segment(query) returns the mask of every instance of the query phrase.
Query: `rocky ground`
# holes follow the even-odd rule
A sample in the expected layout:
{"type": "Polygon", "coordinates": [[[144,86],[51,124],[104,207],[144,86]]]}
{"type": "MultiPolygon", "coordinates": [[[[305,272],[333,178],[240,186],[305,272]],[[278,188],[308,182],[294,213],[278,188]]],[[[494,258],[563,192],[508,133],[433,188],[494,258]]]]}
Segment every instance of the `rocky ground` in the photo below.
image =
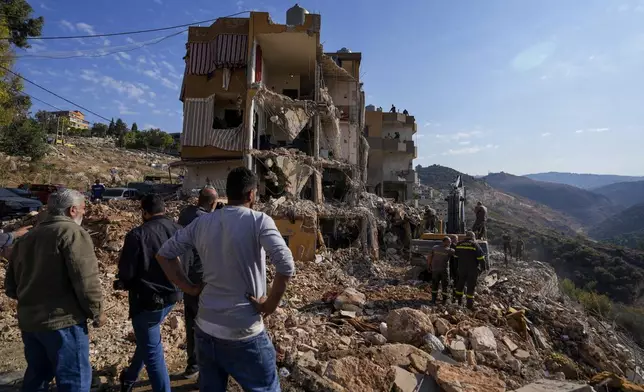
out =
{"type": "MultiPolygon", "coordinates": [[[[284,391],[434,391],[438,384],[443,391],[497,391],[514,390],[540,379],[553,391],[563,390],[563,380],[581,383],[616,385],[623,391],[644,391],[641,387],[623,382],[625,377],[635,378],[643,357],[640,349],[606,323],[589,316],[560,296],[556,274],[549,265],[536,261],[513,263],[509,266],[499,265],[500,254],[491,254],[493,269],[481,276],[475,310],[449,304],[431,305],[427,284],[412,279],[411,268],[400,251],[390,247],[379,260],[356,248],[322,252],[311,262],[297,262],[297,271],[280,309],[265,321],[278,353],[278,363],[284,391]]],[[[127,296],[112,289],[120,247],[125,233],[140,222],[137,205],[131,201],[89,206],[84,225],[95,240],[109,321],[102,329],[91,329],[91,360],[95,370],[96,390],[113,390],[117,373],[126,365],[134,349],[133,331],[127,317],[127,296]]],[[[0,294],[0,374],[24,370],[14,302],[0,294]]],[[[185,361],[184,344],[186,331],[182,318],[182,306],[178,305],[163,326],[166,361],[173,372],[181,371],[185,361]]],[[[175,390],[194,390],[194,384],[176,381],[175,390]]],[[[175,218],[183,202],[172,202],[168,213],[175,218]]],[[[0,278],[3,282],[5,268],[0,268],[0,278]]],[[[231,383],[231,390],[239,390],[231,383]]]]}
{"type": "Polygon", "coordinates": [[[167,164],[178,159],[168,155],[142,151],[116,148],[113,140],[100,138],[69,138],[68,145],[52,145],[46,156],[40,162],[33,162],[27,157],[11,157],[0,153],[0,170],[3,174],[0,180],[0,187],[15,187],[22,183],[45,183],[62,184],[70,188],[86,190],[98,177],[108,185],[111,181],[110,169],[115,168],[118,173],[115,185],[123,186],[130,182],[143,181],[144,175],[168,176],[167,164]]]}

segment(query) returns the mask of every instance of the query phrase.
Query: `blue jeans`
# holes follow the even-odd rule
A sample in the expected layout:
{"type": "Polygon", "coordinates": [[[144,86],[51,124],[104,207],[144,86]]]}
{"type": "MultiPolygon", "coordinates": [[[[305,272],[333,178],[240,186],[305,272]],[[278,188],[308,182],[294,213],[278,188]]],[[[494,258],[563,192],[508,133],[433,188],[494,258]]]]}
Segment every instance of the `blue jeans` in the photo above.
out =
{"type": "Polygon", "coordinates": [[[23,381],[22,392],[48,391],[51,380],[55,378],[58,392],[86,392],[90,390],[92,378],[92,371],[89,356],[89,342],[87,325],[85,323],[58,330],[38,332],[22,332],[22,337],[24,344],[24,352],[27,363],[27,369],[23,381]]]}
{"type": "Polygon", "coordinates": [[[273,345],[265,331],[257,336],[239,341],[233,341],[218,339],[207,334],[195,326],[195,337],[197,349],[197,357],[200,373],[200,391],[223,392],[227,390],[228,379],[231,375],[240,385],[245,392],[281,392],[276,364],[276,353],[273,345]]]}
{"type": "Polygon", "coordinates": [[[137,381],[140,372],[145,364],[151,386],[154,392],[170,392],[171,388],[169,376],[164,357],[164,351],[162,343],[160,326],[172,309],[174,305],[170,305],[158,311],[144,311],[136,315],[132,318],[132,322],[137,345],[134,355],[129,366],[123,373],[123,382],[131,384],[137,381]]]}

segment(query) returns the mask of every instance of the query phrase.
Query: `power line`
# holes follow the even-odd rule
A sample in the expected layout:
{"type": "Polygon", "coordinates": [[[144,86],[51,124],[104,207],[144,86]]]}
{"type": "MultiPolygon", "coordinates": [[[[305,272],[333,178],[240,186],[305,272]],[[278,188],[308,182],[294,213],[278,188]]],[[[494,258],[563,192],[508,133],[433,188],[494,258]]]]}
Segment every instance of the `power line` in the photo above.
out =
{"type": "Polygon", "coordinates": [[[30,98],[40,102],[59,111],[65,111],[51,104],[33,96],[23,91],[20,91],[14,88],[12,88],[13,91],[19,94],[30,97],[30,98]]]}
{"type": "Polygon", "coordinates": [[[55,93],[48,89],[28,79],[1,65],[0,64],[0,68],[14,75],[35,86],[63,100],[83,110],[109,122],[112,120],[100,115],[95,112],[80,105],[55,93]]]}
{"type": "MultiPolygon", "coordinates": [[[[22,58],[29,59],[58,59],[85,58],[93,58],[104,57],[112,54],[129,52],[149,46],[157,44],[162,42],[168,39],[179,35],[188,30],[183,30],[176,33],[149,41],[146,43],[137,44],[135,47],[121,50],[117,50],[106,52],[100,49],[95,49],[104,53],[97,53],[79,54],[67,56],[56,56],[41,54],[27,55],[23,55],[13,56],[13,58],[22,59],[22,58]]],[[[3,57],[2,59],[7,59],[7,57],[3,57]]]]}
{"type": "MultiPolygon", "coordinates": [[[[26,39],[35,40],[56,40],[69,39],[86,38],[109,37],[117,36],[138,34],[151,32],[155,32],[174,29],[184,27],[188,27],[193,25],[206,23],[215,21],[221,18],[228,18],[251,12],[250,9],[232,14],[211,19],[167,27],[133,31],[125,32],[119,32],[102,34],[67,36],[29,37],[26,39]]],[[[3,37],[2,40],[7,40],[12,39],[12,37],[3,37]]]]}

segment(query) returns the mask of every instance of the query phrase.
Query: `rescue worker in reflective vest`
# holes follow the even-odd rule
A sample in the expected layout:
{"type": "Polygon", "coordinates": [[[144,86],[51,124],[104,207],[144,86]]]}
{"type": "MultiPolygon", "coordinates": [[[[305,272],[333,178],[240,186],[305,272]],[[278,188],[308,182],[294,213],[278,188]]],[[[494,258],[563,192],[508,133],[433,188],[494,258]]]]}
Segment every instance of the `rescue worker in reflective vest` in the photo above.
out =
{"type": "Polygon", "coordinates": [[[525,245],[524,240],[523,242],[522,238],[520,238],[517,240],[516,247],[516,261],[522,260],[523,258],[523,253],[525,245]]]}
{"type": "Polygon", "coordinates": [[[450,248],[454,250],[451,257],[450,256],[449,265],[450,279],[453,287],[455,287],[458,279],[458,272],[457,268],[458,264],[458,260],[456,254],[455,255],[456,246],[458,242],[458,236],[455,234],[450,234],[451,243],[450,248]]]}
{"type": "Polygon", "coordinates": [[[459,305],[462,303],[462,298],[465,293],[464,291],[466,286],[467,307],[472,310],[473,306],[475,290],[479,273],[484,267],[485,259],[485,255],[482,249],[476,242],[474,232],[468,231],[465,239],[457,244],[456,249],[456,255],[458,258],[458,272],[459,276],[455,292],[456,299],[459,305]]]}
{"type": "Polygon", "coordinates": [[[448,264],[451,257],[455,252],[450,246],[451,244],[451,239],[447,236],[442,239],[442,244],[434,246],[428,258],[428,269],[431,269],[432,279],[432,305],[437,302],[439,284],[441,286],[442,292],[442,298],[444,305],[447,301],[449,296],[448,288],[449,278],[448,264]]]}
{"type": "Polygon", "coordinates": [[[511,238],[509,234],[505,233],[504,233],[502,237],[503,241],[503,249],[504,257],[506,265],[508,265],[509,260],[508,259],[508,255],[511,260],[512,255],[512,251],[511,238]]]}

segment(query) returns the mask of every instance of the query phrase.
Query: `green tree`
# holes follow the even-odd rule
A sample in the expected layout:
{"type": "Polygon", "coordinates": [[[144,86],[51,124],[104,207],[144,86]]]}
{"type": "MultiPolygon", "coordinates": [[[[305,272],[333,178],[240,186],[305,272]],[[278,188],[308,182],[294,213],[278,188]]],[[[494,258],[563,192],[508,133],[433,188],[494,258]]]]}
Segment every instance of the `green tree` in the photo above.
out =
{"type": "Polygon", "coordinates": [[[135,122],[132,124],[131,131],[135,132],[138,131],[138,126],[136,122],[135,122]]]}
{"type": "Polygon", "coordinates": [[[127,125],[122,119],[118,118],[115,124],[114,129],[114,135],[118,138],[122,137],[127,131],[128,133],[128,129],[127,125]]]}
{"type": "Polygon", "coordinates": [[[168,133],[164,132],[159,129],[150,129],[146,131],[145,130],[147,142],[147,146],[150,147],[164,149],[171,146],[173,144],[174,140],[168,133]]]}
{"type": "Polygon", "coordinates": [[[19,122],[14,122],[7,126],[0,135],[0,150],[9,155],[18,156],[28,156],[35,160],[42,158],[45,154],[48,147],[45,140],[46,135],[41,126],[38,122],[32,119],[25,119],[19,122]]]}
{"type": "MultiPolygon", "coordinates": [[[[41,16],[37,18],[31,18],[33,8],[24,0],[2,0],[0,3],[0,13],[3,18],[3,22],[8,29],[9,42],[19,48],[30,48],[27,38],[40,36],[45,19],[41,16]]],[[[5,33],[3,37],[7,36],[5,33]]]]}
{"type": "Polygon", "coordinates": [[[114,137],[116,133],[115,128],[115,123],[113,117],[108,127],[107,135],[114,137]]]}
{"type": "Polygon", "coordinates": [[[101,137],[106,137],[108,134],[108,125],[107,125],[103,123],[94,123],[91,129],[91,134],[92,136],[101,137]]]}

